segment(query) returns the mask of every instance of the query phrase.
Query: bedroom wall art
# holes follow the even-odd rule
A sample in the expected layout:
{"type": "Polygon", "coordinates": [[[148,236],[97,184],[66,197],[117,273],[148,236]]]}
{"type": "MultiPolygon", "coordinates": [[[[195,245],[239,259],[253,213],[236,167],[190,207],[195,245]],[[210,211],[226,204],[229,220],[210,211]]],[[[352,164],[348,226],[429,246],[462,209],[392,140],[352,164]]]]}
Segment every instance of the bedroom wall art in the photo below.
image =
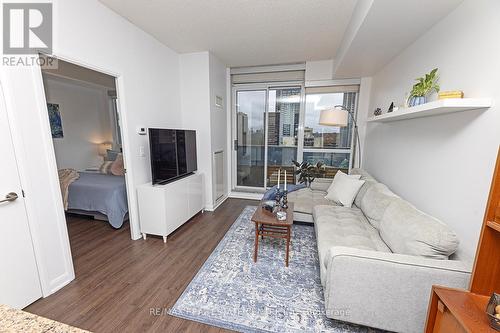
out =
{"type": "Polygon", "coordinates": [[[59,108],[59,104],[49,103],[47,103],[49,119],[51,130],[52,138],[62,138],[64,137],[63,133],[62,122],[60,113],[59,108]]]}

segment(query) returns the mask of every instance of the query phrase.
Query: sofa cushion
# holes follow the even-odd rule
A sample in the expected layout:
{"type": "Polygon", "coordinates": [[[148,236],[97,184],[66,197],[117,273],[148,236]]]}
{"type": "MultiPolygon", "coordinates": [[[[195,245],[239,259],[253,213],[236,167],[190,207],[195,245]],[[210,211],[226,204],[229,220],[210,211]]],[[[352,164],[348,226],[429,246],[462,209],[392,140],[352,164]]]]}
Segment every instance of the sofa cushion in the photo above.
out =
{"type": "Polygon", "coordinates": [[[375,180],[368,172],[363,169],[359,168],[352,168],[350,172],[351,175],[359,175],[362,177],[359,179],[364,180],[375,180]]]}
{"type": "Polygon", "coordinates": [[[327,192],[328,189],[332,183],[333,179],[334,178],[316,178],[310,185],[310,189],[314,191],[320,191],[327,192]]]}
{"type": "Polygon", "coordinates": [[[398,198],[390,203],[385,212],[380,222],[380,234],[382,238],[392,251],[396,253],[420,256],[437,259],[446,259],[457,250],[459,242],[455,233],[447,226],[438,220],[420,211],[403,199],[398,198]]]}
{"type": "Polygon", "coordinates": [[[375,184],[378,184],[375,180],[371,179],[365,179],[365,182],[358,192],[354,201],[354,204],[359,208],[361,208],[361,202],[368,189],[375,184]]]}
{"type": "Polygon", "coordinates": [[[321,191],[313,191],[309,188],[305,188],[299,190],[288,193],[288,201],[294,203],[294,211],[308,214],[312,214],[313,207],[316,205],[333,205],[333,203],[328,200],[324,198],[327,192],[321,191]]]}
{"type": "Polygon", "coordinates": [[[363,169],[359,168],[353,168],[350,172],[351,175],[359,175],[361,176],[360,180],[365,180],[365,182],[361,188],[356,196],[354,203],[358,208],[361,208],[361,201],[363,197],[371,186],[378,183],[368,172],[363,169]]]}
{"type": "Polygon", "coordinates": [[[365,215],[370,223],[377,229],[381,228],[380,227],[380,221],[385,211],[391,202],[398,198],[388,189],[386,185],[380,183],[376,183],[369,187],[366,192],[361,199],[361,203],[360,207],[362,211],[365,215]]]}
{"type": "Polygon", "coordinates": [[[313,214],[321,269],[325,270],[328,264],[330,248],[334,246],[342,246],[377,251],[390,252],[390,250],[380,237],[378,231],[369,224],[360,209],[356,208],[349,208],[340,206],[322,205],[318,205],[313,208],[313,214]]]}

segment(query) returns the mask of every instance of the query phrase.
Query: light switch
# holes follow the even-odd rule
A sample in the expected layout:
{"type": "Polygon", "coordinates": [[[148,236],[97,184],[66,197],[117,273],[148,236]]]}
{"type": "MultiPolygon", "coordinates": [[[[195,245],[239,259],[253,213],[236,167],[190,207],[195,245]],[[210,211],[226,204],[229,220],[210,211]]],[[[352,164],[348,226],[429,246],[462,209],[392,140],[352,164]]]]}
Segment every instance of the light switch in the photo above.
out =
{"type": "Polygon", "coordinates": [[[145,148],[144,146],[140,146],[139,149],[139,157],[145,157],[145,148]]]}

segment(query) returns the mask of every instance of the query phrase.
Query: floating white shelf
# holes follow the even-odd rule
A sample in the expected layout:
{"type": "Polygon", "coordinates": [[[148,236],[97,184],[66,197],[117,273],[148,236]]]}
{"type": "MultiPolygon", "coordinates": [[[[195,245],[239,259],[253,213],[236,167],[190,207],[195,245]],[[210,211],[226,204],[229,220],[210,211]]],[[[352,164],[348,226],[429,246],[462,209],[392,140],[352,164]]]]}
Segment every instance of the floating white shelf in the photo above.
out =
{"type": "Polygon", "coordinates": [[[385,113],[381,115],[368,118],[367,122],[389,122],[415,118],[424,117],[471,110],[489,108],[492,104],[492,100],[487,98],[463,98],[461,99],[443,99],[408,108],[402,108],[390,113],[385,113]]]}

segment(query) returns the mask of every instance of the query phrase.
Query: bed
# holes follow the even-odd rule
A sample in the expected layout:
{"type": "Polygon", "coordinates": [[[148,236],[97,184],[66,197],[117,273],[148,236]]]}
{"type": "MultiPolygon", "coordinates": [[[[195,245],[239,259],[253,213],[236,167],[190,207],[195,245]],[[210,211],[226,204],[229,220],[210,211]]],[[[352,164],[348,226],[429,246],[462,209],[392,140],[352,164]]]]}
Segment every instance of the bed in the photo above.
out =
{"type": "Polygon", "coordinates": [[[117,228],[121,227],[128,214],[128,209],[126,188],[124,176],[118,176],[93,172],[79,172],[79,178],[72,182],[68,188],[68,212],[81,213],[99,218],[94,213],[100,213],[104,215],[112,227],[117,228]]]}

